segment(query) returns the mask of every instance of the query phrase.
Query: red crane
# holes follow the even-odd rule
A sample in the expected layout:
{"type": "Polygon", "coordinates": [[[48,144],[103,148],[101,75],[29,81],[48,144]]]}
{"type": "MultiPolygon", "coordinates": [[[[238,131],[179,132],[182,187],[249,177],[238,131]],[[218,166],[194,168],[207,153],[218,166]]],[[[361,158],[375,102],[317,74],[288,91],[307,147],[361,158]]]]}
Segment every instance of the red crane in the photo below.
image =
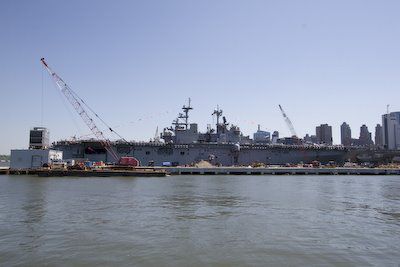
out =
{"type": "MultiPolygon", "coordinates": [[[[110,141],[104,135],[102,131],[98,128],[93,120],[83,106],[87,106],[85,102],[80,98],[77,95],[63,80],[60,76],[59,76],[49,67],[44,58],[40,58],[42,63],[53,79],[57,86],[67,99],[89,128],[96,138],[100,141],[103,146],[110,154],[117,163],[124,165],[131,165],[135,166],[139,164],[138,160],[132,157],[119,157],[118,153],[114,149],[110,141]]],[[[103,123],[105,123],[100,117],[89,108],[103,123]]],[[[114,132],[111,127],[108,126],[110,131],[114,132]]]]}

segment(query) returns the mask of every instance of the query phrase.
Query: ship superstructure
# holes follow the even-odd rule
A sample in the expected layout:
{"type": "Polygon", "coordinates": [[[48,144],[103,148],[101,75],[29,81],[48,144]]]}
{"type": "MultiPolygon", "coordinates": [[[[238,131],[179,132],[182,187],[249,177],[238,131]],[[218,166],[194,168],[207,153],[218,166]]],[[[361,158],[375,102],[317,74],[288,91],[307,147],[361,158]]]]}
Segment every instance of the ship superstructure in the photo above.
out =
{"type": "Polygon", "coordinates": [[[251,139],[247,136],[243,136],[239,127],[228,123],[226,118],[223,114],[223,110],[218,107],[215,109],[211,115],[216,117],[216,122],[215,129],[209,126],[205,133],[198,132],[198,123],[189,123],[189,111],[193,110],[190,99],[187,105],[182,106],[183,113],[179,113],[177,118],[172,122],[172,126],[164,129],[161,135],[161,139],[163,139],[165,143],[170,144],[170,143],[177,144],[206,143],[215,143],[224,144],[228,143],[241,144],[247,144],[251,143],[251,139]],[[222,123],[220,121],[222,117],[222,123]]]}

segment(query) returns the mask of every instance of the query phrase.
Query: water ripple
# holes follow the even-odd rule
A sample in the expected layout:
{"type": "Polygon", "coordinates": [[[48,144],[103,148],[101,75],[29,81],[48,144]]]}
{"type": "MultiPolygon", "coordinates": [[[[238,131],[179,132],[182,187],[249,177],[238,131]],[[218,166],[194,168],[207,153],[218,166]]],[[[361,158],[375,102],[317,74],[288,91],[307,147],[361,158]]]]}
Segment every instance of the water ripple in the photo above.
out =
{"type": "Polygon", "coordinates": [[[0,266],[24,265],[39,266],[129,266],[133,265],[148,266],[258,266],[275,265],[294,266],[300,265],[347,266],[398,266],[400,255],[400,180],[393,176],[371,177],[333,176],[281,176],[177,176],[149,179],[103,178],[99,179],[39,178],[25,176],[0,176],[0,266]]]}

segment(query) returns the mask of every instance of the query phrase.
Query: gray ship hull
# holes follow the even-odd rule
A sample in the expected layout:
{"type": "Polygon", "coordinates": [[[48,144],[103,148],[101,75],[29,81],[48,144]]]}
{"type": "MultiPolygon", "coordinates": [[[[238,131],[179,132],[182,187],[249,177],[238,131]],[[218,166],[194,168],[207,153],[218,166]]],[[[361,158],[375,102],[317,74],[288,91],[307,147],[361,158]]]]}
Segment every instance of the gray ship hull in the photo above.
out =
{"type": "MultiPolygon", "coordinates": [[[[274,165],[306,163],[310,163],[315,160],[325,163],[332,161],[339,163],[344,163],[347,157],[347,151],[341,148],[323,147],[315,147],[257,144],[243,145],[212,143],[173,144],[155,143],[117,143],[113,145],[120,156],[132,156],[140,160],[142,166],[152,164],[156,166],[160,166],[168,162],[174,165],[190,165],[202,160],[209,161],[216,165],[228,166],[249,165],[256,163],[261,163],[269,165],[274,165]]],[[[103,148],[100,142],[94,141],[82,141],[76,142],[60,141],[53,145],[53,149],[62,150],[64,159],[86,159],[92,161],[99,161],[110,162],[114,160],[109,153],[103,148]]]]}

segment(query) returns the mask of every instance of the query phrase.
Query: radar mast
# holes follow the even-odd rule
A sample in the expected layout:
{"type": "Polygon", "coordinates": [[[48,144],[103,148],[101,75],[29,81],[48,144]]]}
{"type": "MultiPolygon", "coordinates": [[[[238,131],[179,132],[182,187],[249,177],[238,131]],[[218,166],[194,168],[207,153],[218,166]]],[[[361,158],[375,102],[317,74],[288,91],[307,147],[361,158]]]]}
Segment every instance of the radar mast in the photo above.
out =
{"type": "Polygon", "coordinates": [[[219,118],[222,116],[223,112],[221,108],[220,110],[218,104],[217,107],[213,112],[211,115],[213,116],[215,115],[217,119],[217,122],[216,127],[218,131],[219,123],[219,118]]]}

